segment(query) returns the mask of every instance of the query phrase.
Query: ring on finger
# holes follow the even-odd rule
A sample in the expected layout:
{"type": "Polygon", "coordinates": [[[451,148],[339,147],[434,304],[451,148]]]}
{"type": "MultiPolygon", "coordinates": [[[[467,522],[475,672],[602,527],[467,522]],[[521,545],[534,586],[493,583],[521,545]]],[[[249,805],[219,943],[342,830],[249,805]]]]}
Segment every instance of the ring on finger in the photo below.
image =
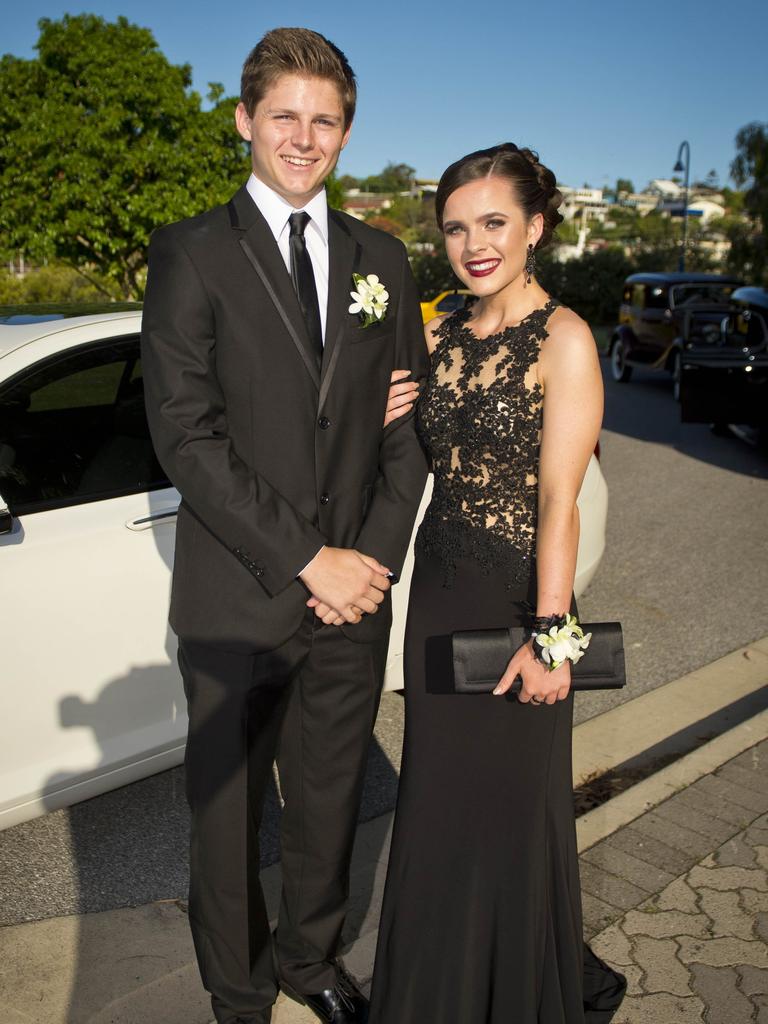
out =
{"type": "Polygon", "coordinates": [[[530,702],[536,706],[538,706],[544,703],[544,700],[534,695],[530,697],[530,702]]]}

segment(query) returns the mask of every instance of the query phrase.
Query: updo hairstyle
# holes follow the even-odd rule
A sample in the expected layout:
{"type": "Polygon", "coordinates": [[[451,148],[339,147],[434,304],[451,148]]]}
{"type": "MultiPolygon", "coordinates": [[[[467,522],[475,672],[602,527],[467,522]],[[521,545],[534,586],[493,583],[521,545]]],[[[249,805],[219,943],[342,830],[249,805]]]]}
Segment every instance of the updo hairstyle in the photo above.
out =
{"type": "Polygon", "coordinates": [[[460,187],[473,181],[492,176],[498,176],[507,180],[512,187],[527,220],[539,213],[543,215],[544,221],[543,231],[536,248],[541,249],[550,242],[553,232],[564,219],[558,210],[563,200],[552,171],[540,162],[537,153],[527,148],[518,148],[514,143],[505,143],[471,153],[449,166],[442,175],[436,192],[435,207],[438,226],[442,232],[444,207],[449,196],[460,187]]]}

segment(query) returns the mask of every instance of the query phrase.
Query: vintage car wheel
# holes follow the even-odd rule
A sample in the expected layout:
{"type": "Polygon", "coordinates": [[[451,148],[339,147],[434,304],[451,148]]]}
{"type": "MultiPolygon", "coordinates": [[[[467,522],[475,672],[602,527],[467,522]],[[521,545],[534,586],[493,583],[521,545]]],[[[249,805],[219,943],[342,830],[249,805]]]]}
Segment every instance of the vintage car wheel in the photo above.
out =
{"type": "Polygon", "coordinates": [[[679,403],[681,398],[681,384],[682,358],[679,350],[675,350],[672,356],[671,365],[671,370],[673,386],[673,397],[675,401],[679,403]]]}
{"type": "Polygon", "coordinates": [[[620,337],[613,340],[610,352],[610,361],[612,378],[617,382],[626,382],[630,380],[632,373],[632,367],[626,364],[626,357],[625,344],[620,337]]]}

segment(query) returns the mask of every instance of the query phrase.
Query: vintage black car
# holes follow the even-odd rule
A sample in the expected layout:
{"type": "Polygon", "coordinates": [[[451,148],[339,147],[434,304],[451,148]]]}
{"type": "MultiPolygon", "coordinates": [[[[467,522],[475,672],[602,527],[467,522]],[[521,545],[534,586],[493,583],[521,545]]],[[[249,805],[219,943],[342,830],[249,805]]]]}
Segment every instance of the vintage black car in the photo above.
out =
{"type": "Polygon", "coordinates": [[[683,344],[680,394],[682,422],[705,422],[720,427],[728,423],[756,427],[765,435],[768,431],[768,290],[756,287],[743,287],[733,291],[729,310],[714,330],[710,325],[691,322],[683,344]]]}
{"type": "Polygon", "coordinates": [[[618,323],[612,335],[609,347],[611,371],[614,381],[625,382],[630,379],[635,366],[664,370],[672,373],[675,397],[679,399],[679,388],[682,342],[690,317],[695,315],[699,323],[708,322],[717,325],[728,310],[731,295],[741,282],[736,277],[699,273],[637,273],[626,278],[618,323]]]}

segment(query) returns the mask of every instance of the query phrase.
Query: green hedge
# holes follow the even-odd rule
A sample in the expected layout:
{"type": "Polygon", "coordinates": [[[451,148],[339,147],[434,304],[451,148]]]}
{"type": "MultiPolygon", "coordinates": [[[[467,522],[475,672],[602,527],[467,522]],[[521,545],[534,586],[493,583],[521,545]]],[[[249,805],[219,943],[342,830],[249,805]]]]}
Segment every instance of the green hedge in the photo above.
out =
{"type": "MultiPolygon", "coordinates": [[[[548,292],[592,324],[606,324],[615,320],[622,297],[624,280],[632,273],[643,271],[665,272],[678,269],[679,247],[673,244],[635,250],[630,258],[620,247],[610,247],[562,262],[555,258],[554,249],[544,249],[538,257],[536,275],[542,286],[548,292]]],[[[423,301],[430,299],[440,292],[461,286],[453,274],[447,258],[442,250],[434,253],[417,253],[412,255],[411,263],[423,301]]],[[[706,255],[691,247],[688,258],[688,269],[702,271],[713,269],[706,255]]]]}
{"type": "Polygon", "coordinates": [[[56,265],[49,265],[31,270],[22,277],[12,276],[8,271],[0,270],[0,305],[9,305],[69,302],[108,301],[109,296],[71,267],[56,265]]]}

